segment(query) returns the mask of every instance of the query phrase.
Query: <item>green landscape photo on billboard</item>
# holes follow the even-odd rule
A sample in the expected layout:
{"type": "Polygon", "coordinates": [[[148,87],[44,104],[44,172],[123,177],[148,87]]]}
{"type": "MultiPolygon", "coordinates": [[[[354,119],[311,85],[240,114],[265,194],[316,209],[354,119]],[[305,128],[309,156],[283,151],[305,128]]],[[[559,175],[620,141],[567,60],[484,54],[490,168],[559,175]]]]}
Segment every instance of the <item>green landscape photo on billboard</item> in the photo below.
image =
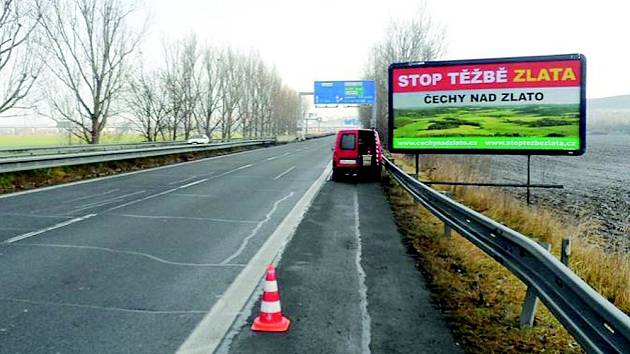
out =
{"type": "Polygon", "coordinates": [[[580,54],[562,56],[492,59],[448,62],[403,63],[390,65],[389,147],[392,152],[425,153],[493,153],[518,154],[582,154],[585,146],[585,99],[583,78],[585,74],[584,58],[580,54]]]}
{"type": "Polygon", "coordinates": [[[448,148],[459,148],[474,141],[474,146],[492,149],[526,148],[529,146],[542,149],[561,149],[574,150],[579,147],[580,117],[579,104],[548,104],[546,105],[523,105],[488,107],[480,106],[468,106],[412,109],[394,109],[394,140],[402,146],[418,146],[448,148]],[[453,144],[445,144],[450,140],[453,144]],[[424,138],[420,142],[418,138],[424,138]]]}

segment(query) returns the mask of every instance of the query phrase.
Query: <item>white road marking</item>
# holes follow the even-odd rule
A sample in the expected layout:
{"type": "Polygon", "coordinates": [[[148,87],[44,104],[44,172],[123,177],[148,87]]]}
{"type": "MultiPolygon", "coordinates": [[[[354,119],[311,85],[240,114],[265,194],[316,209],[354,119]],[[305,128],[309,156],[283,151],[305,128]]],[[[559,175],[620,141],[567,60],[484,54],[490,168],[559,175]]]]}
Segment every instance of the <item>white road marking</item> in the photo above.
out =
{"type": "Polygon", "coordinates": [[[176,196],[184,197],[203,198],[216,198],[217,196],[218,195],[210,194],[203,194],[185,193],[174,193],[171,195],[176,196]]]}
{"type": "Polygon", "coordinates": [[[164,195],[177,190],[181,188],[177,187],[151,195],[138,199],[134,200],[115,206],[104,211],[105,213],[111,211],[115,210],[131,205],[144,201],[160,196],[164,195]]]}
{"type": "Polygon", "coordinates": [[[268,161],[274,160],[281,157],[290,155],[289,151],[288,153],[287,151],[286,153],[279,155],[267,158],[265,159],[268,161]]]}
{"type": "Polygon", "coordinates": [[[208,181],[208,178],[206,178],[201,180],[200,180],[188,183],[189,184],[185,184],[179,187],[178,188],[178,189],[182,189],[190,187],[204,182],[208,181]]]}
{"type": "Polygon", "coordinates": [[[274,178],[274,180],[277,180],[283,176],[289,173],[297,167],[295,166],[293,166],[291,167],[274,178]]]}
{"type": "Polygon", "coordinates": [[[167,184],[168,185],[172,185],[185,182],[195,178],[198,177],[193,175],[193,176],[187,178],[174,181],[167,184]]]}
{"type": "Polygon", "coordinates": [[[367,287],[365,283],[366,275],[364,270],[361,265],[362,247],[361,241],[360,224],[359,212],[358,193],[355,187],[353,199],[355,231],[355,235],[357,244],[355,260],[356,268],[359,275],[359,286],[360,306],[362,322],[361,325],[362,329],[361,348],[361,354],[370,354],[371,330],[371,319],[368,310],[367,291],[367,287]]]}
{"type": "Polygon", "coordinates": [[[245,264],[229,264],[207,263],[195,263],[171,261],[146,253],[133,251],[119,250],[109,248],[92,246],[61,244],[49,244],[27,243],[20,243],[15,246],[47,247],[54,248],[68,248],[75,249],[94,250],[122,254],[138,256],[146,258],[165,264],[178,266],[199,267],[245,267],[245,264]]]}
{"type": "Polygon", "coordinates": [[[83,304],[63,303],[44,301],[39,301],[17,298],[0,297],[0,301],[4,301],[25,303],[35,305],[59,306],[79,308],[98,310],[120,312],[151,314],[175,314],[179,315],[186,314],[206,314],[208,311],[194,310],[155,310],[133,309],[100,306],[83,304]]]}
{"type": "Polygon", "coordinates": [[[71,218],[71,216],[65,215],[42,215],[34,214],[16,213],[4,212],[0,212],[0,215],[9,216],[24,217],[45,218],[63,218],[67,219],[71,218]]]}
{"type": "Polygon", "coordinates": [[[176,353],[188,354],[199,353],[213,353],[230,329],[234,321],[259,285],[268,264],[278,259],[284,246],[289,242],[306,211],[324,183],[327,176],[332,171],[329,164],[319,178],[313,183],[279,225],[273,233],[265,242],[220,298],[216,301],[208,313],[180,347],[176,353]]]}
{"type": "Polygon", "coordinates": [[[118,191],[118,189],[113,189],[102,193],[94,194],[68,200],[62,201],[62,204],[64,204],[82,200],[100,196],[102,196],[110,194],[116,191],[118,191]]]}
{"type": "Polygon", "coordinates": [[[253,164],[249,164],[242,166],[228,171],[212,177],[214,179],[221,177],[243,169],[248,168],[253,166],[253,164]]]}
{"type": "Polygon", "coordinates": [[[249,235],[245,237],[241,243],[240,247],[230,256],[221,262],[221,264],[228,264],[242,253],[248,244],[250,239],[256,236],[258,232],[262,227],[266,223],[270,220],[272,216],[276,211],[280,203],[290,198],[296,193],[290,192],[289,194],[273,203],[271,210],[267,213],[264,219],[257,223],[256,227],[251,231],[249,235]]]}
{"type": "Polygon", "coordinates": [[[212,218],[196,217],[176,216],[154,216],[148,215],[126,214],[107,214],[109,215],[125,217],[134,218],[159,219],[166,219],[164,220],[173,219],[189,220],[208,221],[215,222],[234,223],[251,224],[255,224],[259,223],[258,221],[248,220],[238,220],[232,219],[212,218]]]}
{"type": "Polygon", "coordinates": [[[174,191],[179,190],[190,187],[209,180],[208,177],[204,179],[193,182],[174,188],[151,195],[135,200],[134,200],[108,209],[104,211],[107,212],[119,209],[128,206],[160,196],[170,193],[174,191]]]}
{"type": "Polygon", "coordinates": [[[56,229],[57,229],[79,222],[90,218],[98,214],[89,214],[84,216],[65,221],[46,228],[19,235],[4,241],[5,244],[9,244],[25,239],[56,229]]]}
{"type": "Polygon", "coordinates": [[[80,207],[73,209],[68,213],[71,214],[88,209],[94,208],[102,206],[113,203],[122,199],[146,192],[145,190],[140,190],[142,191],[138,191],[122,195],[112,198],[85,204],[80,207]]]}

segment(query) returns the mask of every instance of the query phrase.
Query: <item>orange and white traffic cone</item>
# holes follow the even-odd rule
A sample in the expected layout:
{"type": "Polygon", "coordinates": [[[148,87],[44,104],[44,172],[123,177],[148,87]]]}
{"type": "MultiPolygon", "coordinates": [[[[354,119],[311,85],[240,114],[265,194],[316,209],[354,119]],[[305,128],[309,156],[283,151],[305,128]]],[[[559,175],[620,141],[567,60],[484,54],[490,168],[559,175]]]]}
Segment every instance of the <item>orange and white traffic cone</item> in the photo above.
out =
{"type": "Polygon", "coordinates": [[[287,331],[290,325],[290,320],[283,316],[281,311],[280,298],[277,285],[275,269],[273,265],[268,265],[261,304],[261,310],[260,314],[255,320],[251,328],[253,331],[272,332],[283,332],[287,331]]]}

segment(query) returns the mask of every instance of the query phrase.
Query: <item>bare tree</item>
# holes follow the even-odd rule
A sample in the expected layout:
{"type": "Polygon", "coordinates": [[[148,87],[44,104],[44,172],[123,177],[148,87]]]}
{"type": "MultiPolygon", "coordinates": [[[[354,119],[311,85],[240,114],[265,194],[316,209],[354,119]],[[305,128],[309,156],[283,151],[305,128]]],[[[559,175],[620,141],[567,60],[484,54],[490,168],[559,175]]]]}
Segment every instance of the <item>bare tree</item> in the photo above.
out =
{"type": "Polygon", "coordinates": [[[234,50],[229,48],[225,50],[220,62],[221,63],[219,71],[220,84],[222,88],[220,97],[221,101],[221,121],[220,126],[222,139],[231,139],[234,132],[239,126],[240,122],[236,114],[240,99],[242,98],[241,82],[243,70],[243,64],[238,55],[234,50]]]}
{"type": "Polygon", "coordinates": [[[14,107],[27,96],[40,72],[41,64],[36,55],[33,46],[35,31],[40,20],[35,1],[25,0],[0,0],[0,114],[14,107]]]}
{"type": "Polygon", "coordinates": [[[129,120],[136,131],[140,133],[147,142],[156,141],[159,136],[164,137],[164,132],[167,118],[170,113],[169,105],[166,99],[166,93],[160,78],[160,73],[156,71],[147,73],[141,68],[136,76],[130,78],[125,102],[129,111],[132,115],[129,120]]]}
{"type": "Polygon", "coordinates": [[[219,49],[211,47],[206,47],[202,55],[201,73],[198,78],[199,96],[199,103],[196,107],[195,112],[195,119],[197,123],[198,130],[204,132],[208,137],[212,138],[214,132],[218,127],[221,122],[217,115],[221,108],[221,103],[220,96],[222,89],[220,77],[220,67],[221,53],[219,49]]]}
{"type": "Polygon", "coordinates": [[[43,45],[46,56],[46,67],[59,85],[49,92],[51,115],[55,120],[70,121],[73,127],[72,132],[81,139],[92,144],[97,144],[109,118],[115,115],[114,105],[122,91],[130,56],[138,47],[143,31],[132,32],[127,24],[129,16],[135,11],[134,7],[126,6],[121,0],[50,0],[51,6],[45,9],[40,5],[41,22],[46,39],[43,45]]]}
{"type": "MultiPolygon", "coordinates": [[[[172,42],[164,42],[164,67],[161,71],[161,80],[168,103],[168,118],[165,125],[172,140],[182,133],[186,139],[193,128],[211,137],[220,132],[222,139],[230,139],[235,135],[246,137],[255,137],[266,136],[295,129],[295,120],[298,104],[297,93],[284,85],[278,73],[274,68],[267,66],[258,53],[254,51],[243,53],[228,47],[220,49],[212,46],[199,47],[195,35],[172,42]],[[280,124],[280,119],[286,120],[280,124]]],[[[141,109],[140,116],[149,116],[147,105],[140,105],[141,109]]]]}
{"type": "Polygon", "coordinates": [[[191,35],[183,39],[172,43],[165,42],[164,48],[166,63],[166,68],[163,76],[171,106],[171,122],[170,127],[172,140],[176,140],[178,132],[182,130],[184,134],[184,139],[188,139],[192,130],[196,126],[194,118],[194,114],[200,98],[199,75],[199,58],[200,56],[196,36],[191,35]]]}
{"type": "MultiPolygon", "coordinates": [[[[376,109],[377,115],[376,127],[383,136],[387,136],[387,68],[392,63],[398,62],[435,60],[445,53],[445,31],[443,27],[433,22],[431,16],[423,5],[414,16],[408,19],[392,20],[389,25],[382,39],[372,47],[364,71],[364,78],[374,80],[376,84],[377,105],[376,109]]],[[[367,126],[372,114],[372,110],[363,108],[360,113],[363,124],[367,126]]]]}

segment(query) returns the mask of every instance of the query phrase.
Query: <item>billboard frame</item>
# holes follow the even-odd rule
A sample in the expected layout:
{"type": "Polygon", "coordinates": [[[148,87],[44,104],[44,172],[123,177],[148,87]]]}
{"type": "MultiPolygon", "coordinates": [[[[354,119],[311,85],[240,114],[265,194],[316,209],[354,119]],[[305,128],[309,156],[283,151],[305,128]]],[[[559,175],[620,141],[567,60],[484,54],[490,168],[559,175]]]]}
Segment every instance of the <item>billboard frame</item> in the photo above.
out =
{"type": "Polygon", "coordinates": [[[515,57],[491,58],[464,60],[430,61],[424,61],[396,63],[390,64],[388,68],[388,147],[390,152],[396,153],[419,154],[457,154],[480,155],[537,155],[560,156],[581,156],[586,150],[586,57],[582,54],[577,53],[573,54],[533,56],[515,57]],[[409,68],[436,67],[459,65],[468,65],[510,63],[556,61],[560,60],[580,60],[581,72],[579,111],[580,115],[579,124],[579,133],[580,145],[578,150],[556,150],[534,149],[402,149],[393,147],[394,120],[393,93],[393,73],[394,69],[409,68]]]}

